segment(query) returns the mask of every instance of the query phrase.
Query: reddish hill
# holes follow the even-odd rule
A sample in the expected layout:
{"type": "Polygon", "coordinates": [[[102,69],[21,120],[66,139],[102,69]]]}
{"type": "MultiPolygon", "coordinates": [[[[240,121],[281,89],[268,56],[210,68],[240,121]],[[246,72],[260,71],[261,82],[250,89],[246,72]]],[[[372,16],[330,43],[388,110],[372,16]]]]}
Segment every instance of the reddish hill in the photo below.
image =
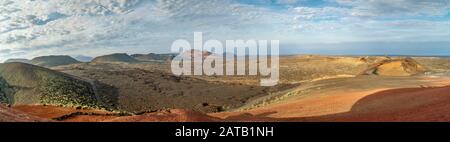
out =
{"type": "Polygon", "coordinates": [[[368,121],[373,122],[446,122],[450,121],[450,95],[450,86],[445,87],[411,88],[381,90],[379,91],[355,92],[336,92],[336,94],[317,97],[311,97],[273,105],[269,106],[241,112],[227,112],[210,114],[213,116],[228,120],[241,121],[258,120],[269,121],[320,122],[364,122],[368,121]]]}
{"type": "Polygon", "coordinates": [[[389,59],[378,62],[374,64],[367,69],[360,74],[362,75],[370,75],[391,76],[410,76],[415,75],[421,73],[425,71],[425,68],[413,59],[411,58],[407,58],[403,59],[394,59],[396,60],[389,59]]]}
{"type": "Polygon", "coordinates": [[[48,106],[28,105],[21,105],[12,107],[16,110],[27,113],[27,114],[47,119],[57,119],[58,121],[69,122],[208,122],[223,121],[223,120],[209,116],[203,113],[198,112],[179,109],[163,110],[155,112],[141,114],[137,115],[121,114],[117,113],[91,109],[78,109],[67,107],[48,106]]]}
{"type": "Polygon", "coordinates": [[[391,121],[412,121],[416,122],[429,121],[443,121],[447,122],[450,121],[450,98],[450,86],[445,87],[425,88],[413,88],[395,89],[378,92],[367,96],[357,101],[349,112],[330,115],[307,118],[304,120],[325,121],[384,121],[382,122],[391,121]]]}
{"type": "Polygon", "coordinates": [[[0,103],[0,122],[46,122],[51,121],[46,119],[40,118],[26,114],[20,111],[15,110],[4,105],[1,105],[0,103]]]}

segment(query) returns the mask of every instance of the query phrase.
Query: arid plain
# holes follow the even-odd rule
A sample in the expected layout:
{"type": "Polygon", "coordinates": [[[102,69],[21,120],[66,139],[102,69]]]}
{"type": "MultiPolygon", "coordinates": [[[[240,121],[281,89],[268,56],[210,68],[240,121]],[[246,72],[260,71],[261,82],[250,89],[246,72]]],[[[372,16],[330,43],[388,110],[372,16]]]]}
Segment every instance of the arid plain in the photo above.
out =
{"type": "MultiPolygon", "coordinates": [[[[440,57],[335,56],[309,55],[280,56],[280,84],[272,87],[263,87],[259,85],[260,76],[174,76],[170,70],[170,61],[174,55],[170,54],[145,54],[139,55],[113,54],[95,58],[90,62],[81,62],[68,56],[49,56],[36,58],[32,60],[18,59],[10,60],[0,65],[0,100],[3,104],[0,108],[0,121],[104,122],[177,122],[242,121],[246,122],[261,121],[335,122],[352,121],[450,121],[450,58],[440,57]]],[[[201,54],[207,57],[211,54],[201,54]]]]}

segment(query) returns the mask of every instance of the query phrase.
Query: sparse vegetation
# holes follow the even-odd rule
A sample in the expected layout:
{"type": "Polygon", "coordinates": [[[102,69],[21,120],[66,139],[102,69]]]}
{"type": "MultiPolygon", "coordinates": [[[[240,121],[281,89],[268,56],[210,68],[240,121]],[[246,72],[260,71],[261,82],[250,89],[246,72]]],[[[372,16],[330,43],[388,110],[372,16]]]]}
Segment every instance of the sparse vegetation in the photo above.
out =
{"type": "Polygon", "coordinates": [[[308,97],[332,90],[336,90],[344,85],[351,86],[357,86],[362,89],[373,88],[377,81],[379,86],[399,83],[388,83],[394,81],[412,85],[421,84],[413,77],[422,77],[409,75],[420,74],[425,70],[438,71],[434,68],[428,68],[431,59],[422,59],[416,62],[416,58],[410,58],[396,57],[392,58],[382,57],[348,57],[326,56],[288,56],[280,59],[280,85],[272,87],[265,87],[257,86],[260,76],[175,76],[170,73],[170,66],[165,62],[121,62],[83,63],[60,66],[49,69],[22,63],[14,63],[0,64],[0,103],[51,106],[56,108],[67,107],[76,110],[54,120],[62,121],[84,117],[104,117],[108,119],[114,117],[119,117],[123,114],[135,116],[158,112],[158,110],[187,109],[203,113],[244,111],[261,107],[269,107],[273,104],[281,104],[289,100],[308,97]],[[109,113],[84,112],[84,110],[101,110],[109,113]],[[370,76],[360,75],[361,72],[374,73],[370,76]],[[371,83],[363,84],[369,80],[371,83]]]}
{"type": "Polygon", "coordinates": [[[0,101],[12,104],[37,104],[56,105],[76,107],[79,106],[83,107],[102,108],[99,102],[96,98],[96,95],[90,83],[77,79],[66,74],[32,65],[20,63],[8,63],[4,64],[0,64],[0,101]],[[12,92],[12,88],[14,88],[14,92],[12,92]]]}
{"type": "Polygon", "coordinates": [[[43,78],[40,86],[41,96],[41,103],[46,104],[60,105],[76,107],[85,107],[98,108],[100,105],[98,101],[96,100],[95,95],[96,95],[89,83],[69,78],[61,77],[59,78],[53,77],[49,78],[43,78]]]}
{"type": "Polygon", "coordinates": [[[13,103],[13,98],[9,96],[14,93],[14,88],[11,86],[0,76],[0,103],[10,104],[13,103]]]}
{"type": "Polygon", "coordinates": [[[6,89],[10,87],[9,86],[8,87],[6,83],[3,79],[3,78],[0,77],[0,103],[9,103],[8,100],[7,96],[6,95],[6,89]]]}

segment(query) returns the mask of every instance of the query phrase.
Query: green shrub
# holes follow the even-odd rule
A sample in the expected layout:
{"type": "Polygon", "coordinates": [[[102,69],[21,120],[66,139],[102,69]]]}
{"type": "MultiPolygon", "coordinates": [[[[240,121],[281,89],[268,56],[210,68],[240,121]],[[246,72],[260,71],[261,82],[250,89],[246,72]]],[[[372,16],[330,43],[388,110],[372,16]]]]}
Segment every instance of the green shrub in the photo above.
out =
{"type": "Polygon", "coordinates": [[[42,78],[42,83],[40,84],[41,98],[41,103],[46,104],[58,105],[78,107],[80,106],[84,107],[88,107],[97,108],[100,106],[95,96],[96,95],[92,87],[89,83],[74,79],[71,78],[57,77],[42,78]]]}

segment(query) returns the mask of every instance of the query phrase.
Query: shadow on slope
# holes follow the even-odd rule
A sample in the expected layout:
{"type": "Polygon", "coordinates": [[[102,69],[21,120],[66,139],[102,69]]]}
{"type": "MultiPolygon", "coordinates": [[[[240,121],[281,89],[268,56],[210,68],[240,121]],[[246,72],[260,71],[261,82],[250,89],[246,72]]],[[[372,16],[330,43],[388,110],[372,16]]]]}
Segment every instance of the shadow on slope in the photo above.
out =
{"type": "Polygon", "coordinates": [[[23,63],[6,63],[4,64],[0,64],[0,77],[2,80],[0,81],[2,94],[7,94],[4,100],[8,100],[8,103],[15,105],[19,104],[36,105],[40,104],[49,105],[56,105],[76,107],[81,107],[104,108],[95,92],[94,87],[88,82],[76,78],[64,73],[62,73],[45,68],[23,63]],[[14,92],[8,91],[6,90],[11,90],[13,87],[14,92]]]}
{"type": "Polygon", "coordinates": [[[364,122],[368,121],[371,122],[389,122],[396,121],[400,122],[405,121],[409,122],[412,121],[416,122],[431,121],[450,121],[450,95],[450,86],[445,87],[425,88],[413,88],[395,89],[378,92],[367,96],[357,101],[348,112],[326,115],[321,116],[305,117],[281,118],[274,118],[269,115],[274,114],[278,111],[274,111],[255,115],[248,113],[226,117],[225,120],[230,121],[285,121],[302,122],[306,121],[311,122],[364,122]]]}

